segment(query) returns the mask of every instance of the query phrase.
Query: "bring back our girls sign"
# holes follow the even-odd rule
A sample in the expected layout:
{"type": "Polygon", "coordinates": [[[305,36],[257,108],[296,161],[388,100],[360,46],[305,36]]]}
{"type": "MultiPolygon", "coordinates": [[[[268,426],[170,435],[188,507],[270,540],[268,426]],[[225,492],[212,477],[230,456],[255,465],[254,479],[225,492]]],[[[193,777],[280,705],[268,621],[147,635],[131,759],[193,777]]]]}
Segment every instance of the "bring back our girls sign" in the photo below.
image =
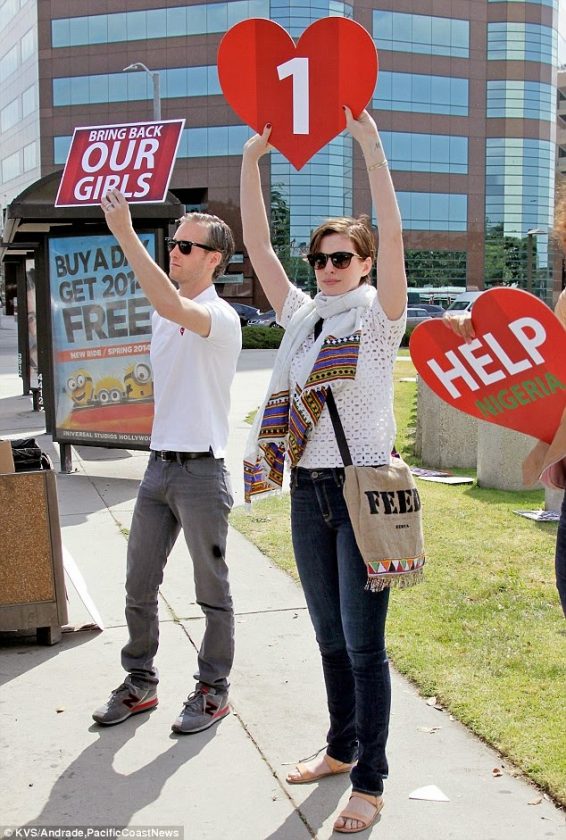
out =
{"type": "Polygon", "coordinates": [[[175,120],[75,128],[55,204],[60,207],[98,205],[101,199],[109,189],[118,188],[130,202],[145,203],[164,202],[185,120],[175,120]]]}

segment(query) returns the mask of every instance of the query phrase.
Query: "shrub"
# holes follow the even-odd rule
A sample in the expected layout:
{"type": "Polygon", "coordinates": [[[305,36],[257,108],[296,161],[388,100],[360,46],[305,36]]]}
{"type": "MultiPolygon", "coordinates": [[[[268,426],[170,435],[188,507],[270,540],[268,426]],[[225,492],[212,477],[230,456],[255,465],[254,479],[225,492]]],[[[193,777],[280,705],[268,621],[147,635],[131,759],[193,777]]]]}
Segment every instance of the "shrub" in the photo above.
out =
{"type": "Polygon", "coordinates": [[[284,333],[283,329],[279,327],[264,327],[263,326],[247,326],[242,329],[242,343],[243,349],[267,349],[278,348],[284,333]]]}

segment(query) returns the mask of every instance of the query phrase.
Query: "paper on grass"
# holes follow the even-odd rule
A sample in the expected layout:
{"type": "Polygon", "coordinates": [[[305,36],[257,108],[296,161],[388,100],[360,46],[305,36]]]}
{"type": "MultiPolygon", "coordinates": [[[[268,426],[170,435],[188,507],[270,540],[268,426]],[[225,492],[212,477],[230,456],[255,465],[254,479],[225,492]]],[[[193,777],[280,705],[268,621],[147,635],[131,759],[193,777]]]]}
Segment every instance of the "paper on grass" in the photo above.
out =
{"type": "Polygon", "coordinates": [[[431,801],[446,802],[450,801],[448,797],[435,785],[429,785],[417,789],[410,794],[408,798],[414,799],[431,801]]]}
{"type": "Polygon", "coordinates": [[[559,521],[560,517],[560,513],[557,511],[544,510],[540,509],[538,510],[515,510],[513,513],[535,521],[547,521],[545,522],[559,521]]]}
{"type": "Polygon", "coordinates": [[[66,547],[63,545],[63,562],[64,572],[73,585],[82,602],[100,630],[104,630],[104,624],[101,616],[88,591],[86,583],[74,559],[66,547]]]}
{"type": "Polygon", "coordinates": [[[412,474],[418,477],[431,476],[448,476],[452,474],[444,471],[411,466],[410,470],[412,474]]]}
{"type": "Polygon", "coordinates": [[[425,481],[427,481],[454,485],[467,484],[473,484],[473,478],[469,477],[452,475],[440,476],[431,476],[421,475],[417,477],[425,481]]]}

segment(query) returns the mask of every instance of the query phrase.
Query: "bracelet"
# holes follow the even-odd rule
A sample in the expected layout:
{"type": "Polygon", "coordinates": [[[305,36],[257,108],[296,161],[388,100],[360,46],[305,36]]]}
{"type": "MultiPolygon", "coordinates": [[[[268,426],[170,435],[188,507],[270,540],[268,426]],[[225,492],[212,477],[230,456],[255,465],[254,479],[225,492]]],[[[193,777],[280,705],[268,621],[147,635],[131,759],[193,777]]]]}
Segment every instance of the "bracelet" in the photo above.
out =
{"type": "Polygon", "coordinates": [[[367,166],[367,171],[370,172],[376,169],[382,168],[383,167],[388,166],[388,161],[385,157],[381,162],[378,162],[373,164],[368,167],[367,166]]]}

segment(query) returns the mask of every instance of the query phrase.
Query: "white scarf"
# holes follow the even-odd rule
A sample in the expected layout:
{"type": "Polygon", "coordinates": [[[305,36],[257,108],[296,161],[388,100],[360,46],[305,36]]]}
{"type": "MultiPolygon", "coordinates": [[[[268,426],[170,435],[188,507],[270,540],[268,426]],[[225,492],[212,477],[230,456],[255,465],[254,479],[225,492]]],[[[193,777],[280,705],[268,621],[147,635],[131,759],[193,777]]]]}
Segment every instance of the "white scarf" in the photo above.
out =
{"type": "MultiPolygon", "coordinates": [[[[340,340],[360,336],[362,318],[374,301],[377,294],[375,288],[365,283],[342,295],[330,296],[320,293],[312,300],[306,302],[292,317],[287,327],[276,358],[265,400],[257,413],[248,437],[244,456],[246,485],[246,496],[251,474],[257,489],[251,490],[249,495],[274,489],[282,483],[282,460],[287,432],[286,427],[282,436],[276,434],[266,412],[280,411],[281,429],[286,406],[288,423],[289,401],[289,375],[292,361],[297,352],[318,321],[324,318],[321,332],[306,356],[297,377],[297,386],[290,402],[293,407],[299,410],[301,417],[305,420],[305,413],[301,407],[308,392],[315,389],[319,391],[324,384],[331,382],[333,391],[339,390],[344,384],[344,378],[321,377],[316,375],[315,367],[325,343],[340,345],[340,340]]],[[[318,418],[306,418],[307,433],[318,418]]]]}

